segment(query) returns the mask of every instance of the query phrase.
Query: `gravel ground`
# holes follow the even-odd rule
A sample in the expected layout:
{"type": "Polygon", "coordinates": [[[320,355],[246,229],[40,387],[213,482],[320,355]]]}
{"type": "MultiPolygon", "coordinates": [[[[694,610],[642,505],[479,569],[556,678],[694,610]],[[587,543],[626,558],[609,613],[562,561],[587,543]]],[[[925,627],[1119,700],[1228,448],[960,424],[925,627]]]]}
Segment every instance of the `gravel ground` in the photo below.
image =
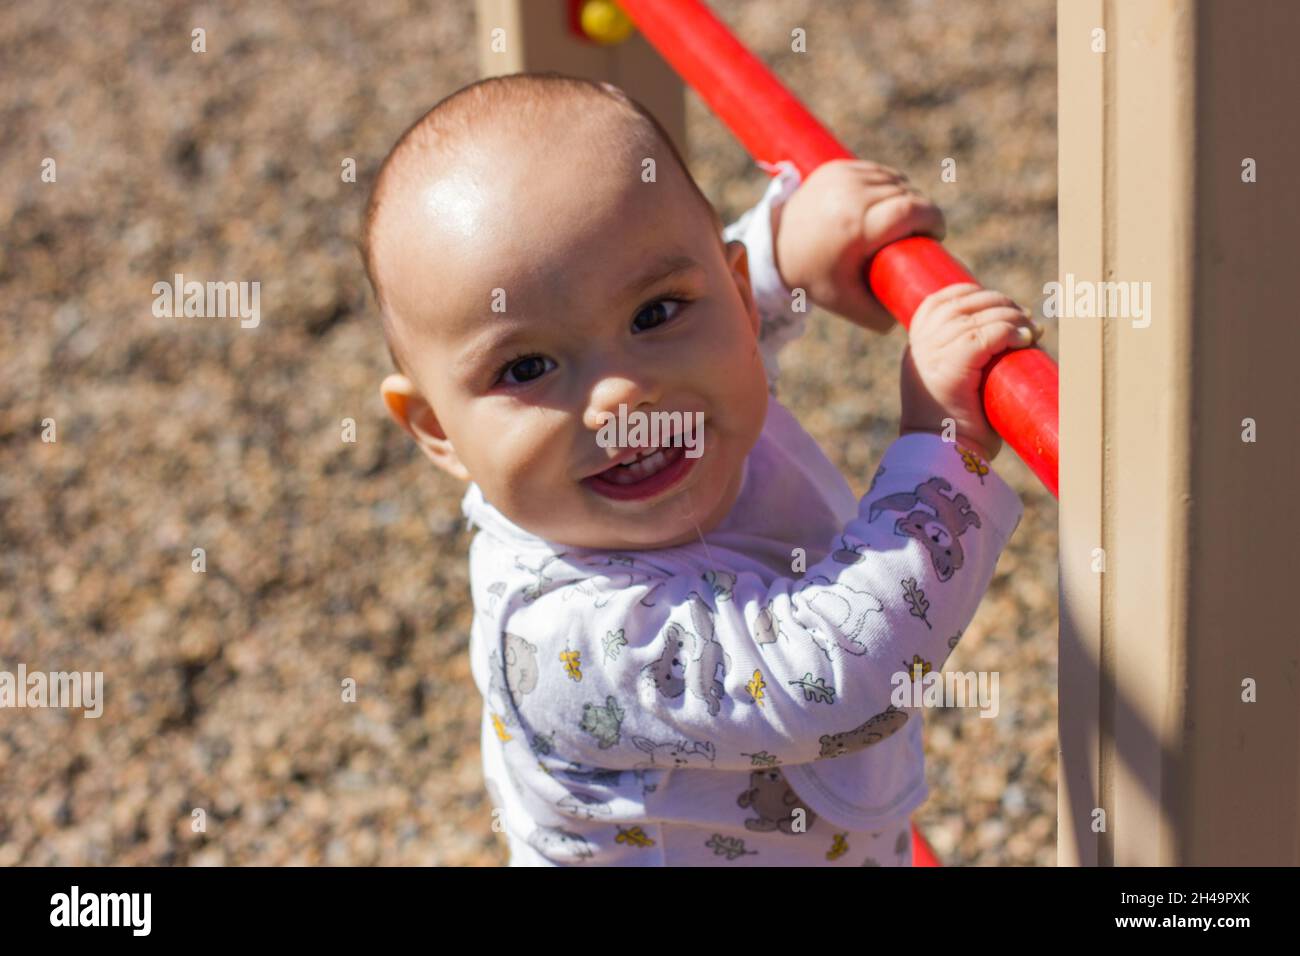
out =
{"type": "MultiPolygon", "coordinates": [[[[0,194],[0,669],[104,671],[106,706],[98,721],[64,710],[0,710],[0,864],[503,864],[506,846],[493,831],[478,761],[479,698],[468,669],[466,547],[456,483],[434,471],[384,415],[376,389],[389,364],[354,244],[367,187],[388,146],[433,101],[476,77],[473,7],[467,0],[200,4],[21,3],[0,11],[0,127],[6,131],[0,194]],[[231,319],[154,318],[152,284],[179,272],[196,279],[260,280],[262,324],[250,330],[231,319]],[[207,53],[190,52],[193,27],[207,29],[207,53]],[[356,679],[357,703],[341,701],[340,681],[356,679]],[[192,548],[206,549],[206,574],[191,571],[192,548]],[[341,182],[340,163],[356,159],[357,183],[341,182]],[[55,158],[57,182],[41,181],[43,158],[55,158]],[[42,420],[54,419],[57,442],[41,441],[42,420]],[[345,418],[356,420],[356,442],[340,440],[345,418]]],[[[719,0],[713,6],[858,154],[901,167],[947,211],[950,248],[989,284],[1033,305],[1056,270],[1055,22],[1053,1],[719,0]],[[808,53],[789,51],[793,27],[807,30],[808,53]],[[957,183],[939,181],[943,158],[957,160],[957,183]]],[[[1056,766],[1056,502],[1008,449],[995,465],[1025,499],[1026,516],[950,666],[1000,672],[1001,714],[936,710],[926,717],[931,799],[915,817],[947,864],[1054,865],[1056,766]]],[[[876,338],[823,315],[785,358],[782,396],[860,492],[896,430],[902,331],[876,338]]],[[[729,222],[760,195],[766,178],[692,95],[688,112],[691,168],[729,222]]],[[[1051,322],[1043,347],[1057,354],[1051,322]]]]}

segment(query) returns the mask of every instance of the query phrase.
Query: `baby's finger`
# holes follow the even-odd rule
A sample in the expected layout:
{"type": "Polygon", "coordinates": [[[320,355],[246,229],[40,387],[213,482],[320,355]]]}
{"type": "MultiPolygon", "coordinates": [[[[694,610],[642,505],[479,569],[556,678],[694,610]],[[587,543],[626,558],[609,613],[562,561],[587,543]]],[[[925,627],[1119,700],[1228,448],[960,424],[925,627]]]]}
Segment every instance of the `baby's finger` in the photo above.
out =
{"type": "Polygon", "coordinates": [[[998,307],[1004,307],[1020,312],[1024,312],[1014,300],[1002,293],[991,289],[980,288],[957,298],[949,306],[949,310],[955,310],[968,315],[974,315],[979,312],[998,307]]]}
{"type": "Polygon", "coordinates": [[[935,314],[939,308],[962,297],[981,290],[980,286],[975,283],[958,283],[943,288],[927,296],[918,307],[916,314],[917,318],[935,314]]]}
{"type": "MultiPolygon", "coordinates": [[[[946,219],[940,207],[935,204],[929,197],[908,183],[907,188],[910,193],[919,199],[921,203],[932,208],[937,215],[937,222],[929,223],[923,228],[915,230],[914,234],[928,236],[938,241],[942,241],[946,236],[946,219]]],[[[903,182],[907,182],[906,177],[903,182]]]]}
{"type": "Polygon", "coordinates": [[[885,168],[857,171],[858,183],[869,186],[879,186],[892,185],[906,188],[908,184],[906,177],[895,171],[885,168]]]}
{"type": "Polygon", "coordinates": [[[943,327],[942,334],[934,335],[938,342],[953,342],[973,328],[998,323],[1009,323],[1029,330],[1032,338],[1033,329],[1038,328],[1029,314],[1018,306],[996,303],[996,304],[960,315],[943,327]]]}
{"type": "Polygon", "coordinates": [[[873,185],[886,184],[906,184],[908,180],[906,175],[900,171],[876,162],[861,160],[857,160],[845,165],[847,169],[860,178],[860,182],[873,185]]]}
{"type": "Polygon", "coordinates": [[[941,210],[918,193],[910,191],[903,191],[898,194],[873,204],[867,210],[864,225],[864,234],[870,239],[865,255],[870,256],[888,244],[911,235],[925,235],[940,239],[945,233],[945,222],[941,210]]]}
{"type": "Polygon", "coordinates": [[[1015,300],[990,289],[976,289],[941,306],[932,321],[939,328],[947,329],[952,328],[953,332],[960,332],[964,328],[969,328],[976,315],[994,308],[1003,308],[1027,319],[1031,315],[1015,304],[1015,300]]]}
{"type": "Polygon", "coordinates": [[[966,353],[973,365],[983,366],[992,357],[1006,350],[1030,346],[1036,340],[1032,321],[1016,310],[998,308],[984,311],[971,317],[974,321],[972,325],[953,338],[947,345],[938,348],[954,348],[966,353]]]}
{"type": "Polygon", "coordinates": [[[971,325],[973,316],[984,310],[1001,307],[1019,310],[1013,301],[1000,292],[969,284],[951,286],[932,297],[933,302],[921,324],[923,328],[945,329],[952,327],[953,332],[958,333],[971,325]]]}

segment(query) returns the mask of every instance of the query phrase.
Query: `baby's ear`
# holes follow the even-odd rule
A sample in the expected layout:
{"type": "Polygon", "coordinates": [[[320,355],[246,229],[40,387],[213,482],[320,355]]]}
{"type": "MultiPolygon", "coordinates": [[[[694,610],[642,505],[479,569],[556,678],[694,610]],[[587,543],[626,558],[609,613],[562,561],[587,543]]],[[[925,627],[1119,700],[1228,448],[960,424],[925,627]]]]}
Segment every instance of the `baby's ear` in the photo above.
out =
{"type": "Polygon", "coordinates": [[[738,240],[729,240],[725,247],[726,259],[736,285],[749,316],[752,329],[755,335],[759,334],[760,322],[750,280],[747,251],[744,243],[738,240]]]}
{"type": "Polygon", "coordinates": [[[381,385],[381,397],[391,416],[412,438],[424,453],[433,463],[452,476],[468,482],[471,478],[441,426],[434,410],[405,375],[389,374],[381,385]]]}

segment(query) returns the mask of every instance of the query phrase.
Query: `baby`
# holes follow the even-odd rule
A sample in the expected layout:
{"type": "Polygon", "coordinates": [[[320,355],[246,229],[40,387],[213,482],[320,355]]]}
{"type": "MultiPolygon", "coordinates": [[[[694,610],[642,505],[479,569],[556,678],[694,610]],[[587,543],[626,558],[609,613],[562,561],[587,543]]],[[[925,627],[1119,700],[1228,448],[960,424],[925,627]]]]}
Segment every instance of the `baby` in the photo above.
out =
{"type": "Polygon", "coordinates": [[[926,799],[920,712],[893,702],[903,676],[941,668],[973,615],[1023,511],[1017,495],[987,466],[1002,444],[985,419],[979,395],[981,369],[1002,350],[1029,345],[1041,331],[1005,295],[960,285],[929,296],[914,318],[903,364],[901,437],[886,451],[862,502],[774,394],[777,349],[803,330],[803,297],[880,333],[893,325],[861,281],[862,263],[886,243],[916,232],[942,237],[943,216],[895,171],[861,160],[826,164],[805,181],[786,163],[760,203],[726,231],[657,121],[615,87],[552,74],[521,74],[476,82],[439,103],[400,137],[377,176],[364,224],[363,252],[396,369],[380,386],[389,413],[438,467],[470,484],[462,506],[473,527],[471,669],[484,698],[481,741],[486,787],[516,865],[910,865],[909,813],[926,799]]]}

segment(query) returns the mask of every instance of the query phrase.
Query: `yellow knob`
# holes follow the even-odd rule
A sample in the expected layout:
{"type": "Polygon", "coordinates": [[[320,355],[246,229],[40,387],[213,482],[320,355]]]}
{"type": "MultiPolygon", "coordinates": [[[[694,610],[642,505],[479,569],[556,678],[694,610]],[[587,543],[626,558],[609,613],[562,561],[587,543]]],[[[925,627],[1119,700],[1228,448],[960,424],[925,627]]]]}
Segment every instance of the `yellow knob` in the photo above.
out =
{"type": "Polygon", "coordinates": [[[625,41],[633,30],[632,22],[613,0],[587,0],[581,8],[580,21],[584,33],[594,42],[604,45],[612,45],[625,41]]]}

